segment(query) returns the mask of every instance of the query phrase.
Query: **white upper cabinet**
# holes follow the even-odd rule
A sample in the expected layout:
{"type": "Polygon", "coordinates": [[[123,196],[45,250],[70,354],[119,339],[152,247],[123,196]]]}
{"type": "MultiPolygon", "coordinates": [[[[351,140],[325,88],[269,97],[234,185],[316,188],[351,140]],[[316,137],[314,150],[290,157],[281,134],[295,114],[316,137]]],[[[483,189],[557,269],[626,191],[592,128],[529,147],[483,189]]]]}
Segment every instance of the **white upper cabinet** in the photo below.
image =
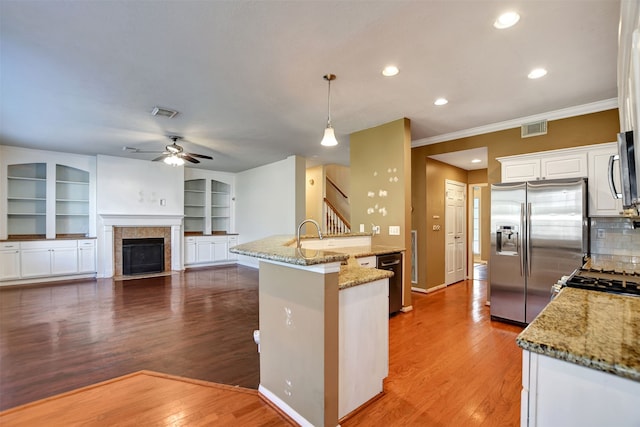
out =
{"type": "MultiPolygon", "coordinates": [[[[615,142],[600,144],[514,156],[505,157],[496,159],[501,163],[502,182],[516,182],[537,180],[584,177],[588,177],[589,216],[620,216],[622,212],[622,204],[620,199],[615,199],[609,185],[610,178],[609,167],[610,157],[619,153],[615,142]]],[[[619,192],[620,186],[620,179],[619,162],[615,161],[613,165],[613,180],[619,192]]]]}
{"type": "Polygon", "coordinates": [[[580,149],[572,149],[570,153],[565,150],[557,150],[524,155],[505,157],[496,159],[501,162],[502,182],[515,182],[566,178],[587,177],[588,173],[587,160],[587,151],[580,149]]]}
{"type": "Polygon", "coordinates": [[[618,161],[613,161],[613,176],[610,178],[609,169],[609,165],[612,156],[618,155],[618,149],[616,143],[602,144],[601,148],[595,148],[589,151],[588,155],[589,159],[589,176],[588,180],[589,192],[589,216],[619,216],[623,214],[622,200],[614,197],[609,181],[613,177],[614,188],[620,192],[620,166],[618,161]]]}

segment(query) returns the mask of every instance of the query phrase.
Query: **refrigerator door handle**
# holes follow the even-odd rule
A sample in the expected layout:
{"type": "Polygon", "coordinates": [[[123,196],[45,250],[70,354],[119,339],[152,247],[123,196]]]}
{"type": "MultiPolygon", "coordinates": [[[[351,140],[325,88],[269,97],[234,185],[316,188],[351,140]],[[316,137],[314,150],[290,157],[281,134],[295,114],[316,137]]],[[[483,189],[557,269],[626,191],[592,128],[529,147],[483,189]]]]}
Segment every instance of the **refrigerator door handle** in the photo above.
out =
{"type": "Polygon", "coordinates": [[[531,203],[527,203],[526,218],[526,240],[527,248],[526,246],[527,258],[527,267],[524,273],[528,276],[532,275],[531,274],[531,253],[532,249],[531,244],[530,230],[531,220],[531,203]]]}
{"type": "Polygon", "coordinates": [[[524,226],[525,221],[524,214],[524,203],[521,203],[520,206],[520,237],[518,240],[518,248],[517,248],[519,255],[520,275],[523,276],[524,274],[524,265],[525,261],[524,256],[524,250],[526,239],[526,235],[524,226]]]}

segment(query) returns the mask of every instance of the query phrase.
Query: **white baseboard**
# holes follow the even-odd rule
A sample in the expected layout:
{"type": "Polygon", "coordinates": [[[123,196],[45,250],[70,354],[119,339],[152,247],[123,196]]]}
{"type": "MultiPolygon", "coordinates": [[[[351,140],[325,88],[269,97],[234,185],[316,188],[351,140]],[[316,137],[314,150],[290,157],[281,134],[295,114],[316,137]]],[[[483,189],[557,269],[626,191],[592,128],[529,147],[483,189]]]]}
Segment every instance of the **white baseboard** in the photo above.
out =
{"type": "Polygon", "coordinates": [[[302,427],[314,427],[312,423],[311,423],[281,399],[269,390],[264,387],[260,383],[258,391],[264,398],[268,400],[281,410],[302,427]]]}
{"type": "Polygon", "coordinates": [[[424,288],[412,287],[411,290],[415,292],[422,293],[426,294],[434,292],[438,290],[446,288],[447,286],[446,284],[442,284],[431,288],[425,289],[424,288]]]}
{"type": "Polygon", "coordinates": [[[408,312],[412,311],[413,309],[412,305],[408,305],[410,306],[405,306],[401,308],[401,312],[405,313],[408,312]]]}

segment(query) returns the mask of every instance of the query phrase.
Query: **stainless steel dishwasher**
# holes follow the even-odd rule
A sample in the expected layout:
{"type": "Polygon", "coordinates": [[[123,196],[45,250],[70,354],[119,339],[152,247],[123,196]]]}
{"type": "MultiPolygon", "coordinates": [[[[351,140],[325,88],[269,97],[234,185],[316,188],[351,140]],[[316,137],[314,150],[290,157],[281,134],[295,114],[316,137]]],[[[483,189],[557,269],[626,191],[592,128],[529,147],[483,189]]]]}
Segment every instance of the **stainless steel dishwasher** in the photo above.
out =
{"type": "Polygon", "coordinates": [[[379,269],[392,271],[394,273],[393,277],[389,278],[389,314],[397,312],[402,308],[402,286],[403,282],[402,277],[402,253],[393,253],[384,255],[377,256],[377,268],[379,269]]]}

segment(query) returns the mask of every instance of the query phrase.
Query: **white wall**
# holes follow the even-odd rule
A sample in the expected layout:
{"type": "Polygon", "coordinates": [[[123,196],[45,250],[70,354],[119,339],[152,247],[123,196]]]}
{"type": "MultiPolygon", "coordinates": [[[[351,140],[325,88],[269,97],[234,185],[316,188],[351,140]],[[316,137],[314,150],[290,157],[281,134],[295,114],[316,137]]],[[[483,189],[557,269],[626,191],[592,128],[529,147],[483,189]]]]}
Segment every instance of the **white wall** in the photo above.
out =
{"type": "Polygon", "coordinates": [[[97,155],[97,214],[160,215],[183,215],[184,209],[184,167],[171,167],[162,162],[155,162],[117,157],[97,155]],[[165,206],[161,205],[161,200],[165,200],[165,206]]]}
{"type": "MultiPolygon", "coordinates": [[[[273,235],[284,234],[295,236],[297,225],[304,219],[305,211],[305,159],[297,156],[291,156],[284,160],[241,172],[237,175],[236,206],[236,225],[240,242],[249,242],[273,235]]],[[[258,267],[258,259],[240,256],[239,263],[246,265],[258,267]]]]}

